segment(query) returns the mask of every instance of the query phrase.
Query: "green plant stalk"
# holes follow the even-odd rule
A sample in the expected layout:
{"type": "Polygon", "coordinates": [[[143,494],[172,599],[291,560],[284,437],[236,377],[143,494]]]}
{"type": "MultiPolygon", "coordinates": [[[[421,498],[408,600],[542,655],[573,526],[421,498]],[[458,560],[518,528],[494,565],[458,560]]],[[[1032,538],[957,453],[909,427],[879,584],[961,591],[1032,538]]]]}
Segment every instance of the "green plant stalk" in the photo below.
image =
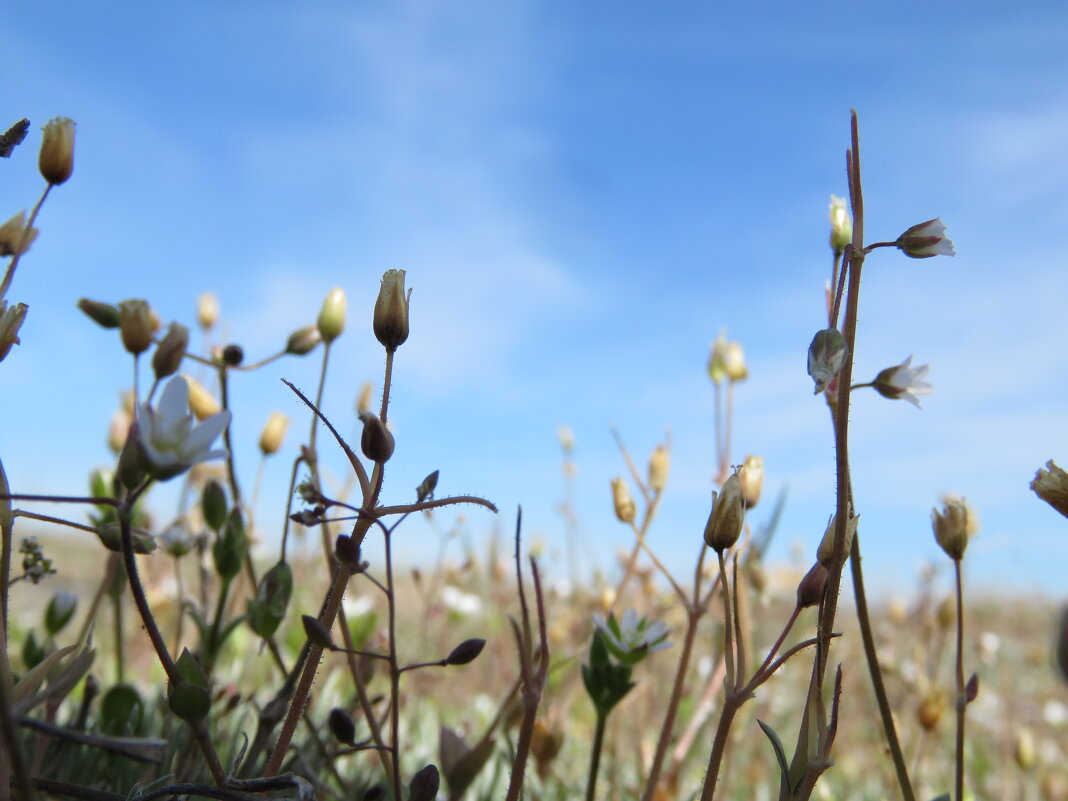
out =
{"type": "Polygon", "coordinates": [[[718,723],[706,773],[705,781],[700,801],[712,801],[714,795],[730,729],[734,718],[742,703],[743,696],[728,691],[724,702],[724,706],[718,723]]]}
{"type": "Polygon", "coordinates": [[[597,719],[591,753],[591,758],[586,795],[586,801],[596,801],[595,789],[598,776],[601,751],[602,751],[607,713],[597,709],[597,719]]]}
{"type": "MultiPolygon", "coordinates": [[[[148,604],[139,576],[134,553],[130,520],[133,506],[142,489],[131,494],[127,500],[118,510],[123,550],[123,554],[129,585],[146,631],[170,682],[176,685],[182,680],[148,604]]],[[[211,741],[206,726],[202,723],[188,723],[195,739],[203,754],[216,785],[223,786],[226,781],[226,774],[211,741]]]]}
{"type": "Polygon", "coordinates": [[[954,559],[957,613],[956,672],[957,696],[956,724],[955,773],[955,801],[963,801],[964,786],[963,782],[964,770],[965,718],[967,703],[963,665],[963,615],[961,559],[954,559]]]}
{"type": "MultiPolygon", "coordinates": [[[[243,508],[242,496],[238,482],[234,459],[234,450],[232,444],[231,426],[227,425],[223,430],[222,434],[226,451],[226,470],[227,476],[235,508],[243,508]]],[[[227,365],[221,365],[218,369],[222,409],[230,410],[227,365]]],[[[250,582],[251,591],[254,595],[258,586],[258,580],[250,548],[246,546],[243,565],[250,582]]]]}
{"type": "Polygon", "coordinates": [[[724,654],[726,669],[725,687],[728,695],[732,694],[736,689],[738,680],[735,669],[733,638],[732,632],[734,627],[730,597],[730,585],[727,574],[723,551],[718,551],[717,555],[720,568],[720,581],[724,606],[725,625],[724,636],[724,654]]]}
{"type": "Polygon", "coordinates": [[[204,662],[203,669],[210,678],[220,648],[219,635],[229,593],[233,580],[232,578],[225,578],[221,584],[214,614],[204,654],[204,662]]]}
{"type": "Polygon", "coordinates": [[[123,626],[121,595],[112,595],[113,611],[113,618],[115,645],[114,652],[116,663],[116,677],[118,683],[124,683],[124,649],[123,626]]]}

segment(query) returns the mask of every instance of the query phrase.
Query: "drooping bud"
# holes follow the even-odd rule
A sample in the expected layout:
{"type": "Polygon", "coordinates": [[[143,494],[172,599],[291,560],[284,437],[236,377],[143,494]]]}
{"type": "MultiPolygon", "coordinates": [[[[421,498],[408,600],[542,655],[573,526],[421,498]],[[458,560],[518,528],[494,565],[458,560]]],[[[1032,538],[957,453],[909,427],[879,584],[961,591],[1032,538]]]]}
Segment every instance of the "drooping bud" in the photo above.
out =
{"type": "Polygon", "coordinates": [[[27,232],[25,228],[25,211],[20,211],[0,227],[0,257],[6,257],[13,256],[17,253],[21,254],[27,251],[39,232],[36,228],[27,232]]]}
{"type": "Polygon", "coordinates": [[[617,519],[624,523],[630,524],[636,519],[636,506],[632,498],[625,480],[621,477],[617,477],[612,480],[611,485],[613,496],[614,509],[617,519]]]}
{"type": "Polygon", "coordinates": [[[280,411],[273,411],[270,416],[262,431],[259,443],[260,451],[266,456],[276,453],[283,443],[290,419],[280,411]]]}
{"type": "Polygon", "coordinates": [[[197,318],[199,326],[205,330],[211,329],[217,321],[220,311],[219,303],[216,295],[211,292],[205,292],[200,295],[197,300],[197,318]]]}
{"type": "Polygon", "coordinates": [[[148,349],[151,344],[154,327],[150,307],[146,301],[138,299],[131,299],[119,303],[119,325],[122,342],[127,351],[134,355],[138,355],[148,349]]]}
{"type": "MultiPolygon", "coordinates": [[[[832,514],[817,550],[817,558],[820,563],[829,567],[833,563],[835,535],[837,523],[837,516],[832,514]]],[[[848,558],[851,552],[851,547],[859,522],[859,516],[855,516],[848,519],[846,526],[844,553],[844,558],[848,558]]]]}
{"type": "Polygon", "coordinates": [[[392,455],[395,447],[395,440],[393,434],[377,415],[369,411],[364,411],[359,413],[358,417],[363,424],[363,431],[361,437],[361,450],[366,457],[375,462],[387,462],[392,455]]]}
{"type": "Polygon", "coordinates": [[[1063,515],[1068,518],[1068,473],[1057,465],[1052,459],[1046,462],[1045,469],[1039,469],[1029,486],[1039,497],[1063,515]]]}
{"type": "Polygon", "coordinates": [[[936,218],[913,226],[900,235],[895,244],[906,255],[913,258],[927,258],[939,255],[955,256],[955,251],[952,241],[945,236],[946,228],[940,219],[936,218]]]}
{"type": "Polygon", "coordinates": [[[937,543],[950,558],[958,561],[962,558],[970,537],[978,531],[978,519],[976,514],[964,498],[946,495],[943,499],[943,507],[941,511],[936,508],[932,510],[932,524],[937,543]]]}
{"type": "Polygon", "coordinates": [[[101,327],[107,329],[120,327],[120,311],[114,305],[83,298],[78,301],[78,308],[101,327]]]}
{"type": "Polygon", "coordinates": [[[473,638],[465,641],[456,646],[445,660],[448,665],[455,666],[464,665],[473,661],[482,651],[486,643],[485,639],[473,638]]]}
{"type": "Polygon", "coordinates": [[[705,543],[719,554],[735,544],[739,537],[743,528],[745,506],[738,474],[732,474],[723,485],[720,492],[713,492],[712,507],[704,532],[705,543]]]}
{"type": "Polygon", "coordinates": [[[817,605],[822,598],[825,586],[829,573],[828,568],[820,562],[816,562],[802,579],[797,588],[797,607],[806,608],[817,605]]]}
{"type": "Polygon", "coordinates": [[[764,477],[764,461],[760,456],[748,455],[738,472],[742,496],[747,510],[755,506],[760,498],[764,477]]]}
{"type": "Polygon", "coordinates": [[[376,337],[386,350],[391,352],[405,342],[409,334],[409,308],[410,290],[405,294],[405,270],[392,269],[386,271],[382,277],[379,295],[376,301],[373,318],[373,329],[376,337]]]}
{"type": "Polygon", "coordinates": [[[344,291],[338,286],[329,291],[323,303],[317,322],[317,327],[322,340],[328,344],[338,337],[344,331],[346,312],[346,297],[344,291]]]}
{"type": "Polygon", "coordinates": [[[852,240],[852,220],[846,206],[845,200],[832,194],[830,202],[829,215],[831,227],[830,238],[830,244],[835,253],[841,253],[852,240]]]}
{"type": "Polygon", "coordinates": [[[25,318],[28,306],[22,302],[9,307],[6,301],[0,301],[0,361],[6,358],[12,346],[20,343],[19,332],[25,318]]]}
{"type": "Polygon", "coordinates": [[[670,466],[670,456],[663,444],[658,444],[650,458],[648,470],[648,485],[651,491],[655,493],[661,492],[665,488],[670,466]]]}
{"type": "Polygon", "coordinates": [[[222,407],[212,394],[199,382],[187,374],[182,374],[188,385],[188,393],[189,407],[197,419],[202,421],[220,412],[222,407]]]}
{"type": "Polygon", "coordinates": [[[161,380],[177,372],[187,349],[189,340],[189,330],[184,326],[176,322],[170,325],[166,334],[157,346],[153,355],[152,364],[157,380],[161,380]]]}
{"type": "Polygon", "coordinates": [[[43,128],[44,132],[39,157],[39,169],[45,180],[52,185],[60,185],[69,179],[73,170],[73,156],[75,132],[75,123],[68,118],[57,117],[48,122],[43,128]]]}
{"type": "Polygon", "coordinates": [[[286,348],[286,353],[300,356],[305,355],[315,349],[323,340],[317,325],[308,325],[296,330],[288,337],[286,348]]]}
{"type": "Polygon", "coordinates": [[[330,712],[328,718],[328,727],[335,738],[342,744],[351,746],[354,745],[356,732],[355,725],[352,719],[344,710],[335,707],[330,712]]]}
{"type": "Polygon", "coordinates": [[[843,334],[836,328],[818,331],[809,346],[808,355],[808,372],[815,384],[814,394],[822,393],[843,368],[849,355],[848,344],[843,334]]]}

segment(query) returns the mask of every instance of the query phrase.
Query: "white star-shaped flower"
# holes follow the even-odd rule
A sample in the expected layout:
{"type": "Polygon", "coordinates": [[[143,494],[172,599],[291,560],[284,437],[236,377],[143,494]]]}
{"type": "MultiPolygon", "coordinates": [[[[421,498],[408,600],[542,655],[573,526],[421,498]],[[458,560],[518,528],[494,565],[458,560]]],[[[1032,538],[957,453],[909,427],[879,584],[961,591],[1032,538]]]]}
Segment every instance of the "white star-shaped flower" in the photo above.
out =
{"type": "Polygon", "coordinates": [[[166,384],[158,406],[154,409],[147,403],[141,405],[137,410],[138,436],[150,473],[156,480],[165,480],[181,474],[194,464],[208,460],[222,458],[228,454],[225,450],[211,450],[211,445],[232,420],[230,410],[224,410],[193,426],[193,415],[189,413],[189,385],[183,376],[176,376],[166,384]]]}

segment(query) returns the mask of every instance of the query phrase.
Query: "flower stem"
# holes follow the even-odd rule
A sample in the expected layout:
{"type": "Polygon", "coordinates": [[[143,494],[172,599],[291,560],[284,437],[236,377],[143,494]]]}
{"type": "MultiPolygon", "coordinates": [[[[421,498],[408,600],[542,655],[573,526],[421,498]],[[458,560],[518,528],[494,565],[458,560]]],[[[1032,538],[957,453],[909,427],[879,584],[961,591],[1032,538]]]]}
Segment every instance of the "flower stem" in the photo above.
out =
{"type": "Polygon", "coordinates": [[[598,710],[593,743],[592,748],[586,796],[586,801],[596,801],[595,789],[599,770],[600,757],[603,743],[607,714],[598,710]]]}
{"type": "Polygon", "coordinates": [[[965,714],[968,701],[966,695],[963,666],[963,615],[961,563],[960,559],[954,559],[956,591],[957,619],[956,678],[957,689],[955,775],[955,797],[957,801],[963,801],[964,747],[965,714]]]}
{"type": "Polygon", "coordinates": [[[27,238],[30,234],[39,212],[53,185],[48,183],[37,203],[34,207],[24,228],[14,255],[0,284],[0,300],[4,299],[11,284],[27,238]]]}

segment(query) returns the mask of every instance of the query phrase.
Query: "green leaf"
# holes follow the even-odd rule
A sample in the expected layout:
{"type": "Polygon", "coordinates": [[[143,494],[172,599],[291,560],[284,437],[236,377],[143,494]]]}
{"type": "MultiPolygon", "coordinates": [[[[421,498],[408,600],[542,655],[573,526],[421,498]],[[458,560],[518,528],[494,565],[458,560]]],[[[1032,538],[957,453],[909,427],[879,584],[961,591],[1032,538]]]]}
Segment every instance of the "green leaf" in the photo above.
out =
{"type": "Polygon", "coordinates": [[[784,748],[779,737],[772,727],[761,720],[757,719],[758,724],[771,742],[780,770],[780,797],[786,797],[790,790],[789,777],[789,767],[784,748]]]}
{"type": "Polygon", "coordinates": [[[201,687],[183,681],[171,687],[168,696],[168,703],[171,710],[180,718],[191,724],[202,722],[207,716],[210,710],[211,703],[208,691],[201,687]]]}
{"type": "Polygon", "coordinates": [[[135,733],[140,729],[144,709],[143,702],[136,688],[128,684],[117,684],[108,690],[103,697],[101,704],[100,720],[102,729],[106,734],[114,736],[123,736],[135,733]]]}
{"type": "Polygon", "coordinates": [[[202,496],[202,509],[204,518],[209,527],[218,533],[227,521],[227,513],[228,509],[226,496],[222,486],[217,480],[211,480],[205,485],[202,496]]]}

